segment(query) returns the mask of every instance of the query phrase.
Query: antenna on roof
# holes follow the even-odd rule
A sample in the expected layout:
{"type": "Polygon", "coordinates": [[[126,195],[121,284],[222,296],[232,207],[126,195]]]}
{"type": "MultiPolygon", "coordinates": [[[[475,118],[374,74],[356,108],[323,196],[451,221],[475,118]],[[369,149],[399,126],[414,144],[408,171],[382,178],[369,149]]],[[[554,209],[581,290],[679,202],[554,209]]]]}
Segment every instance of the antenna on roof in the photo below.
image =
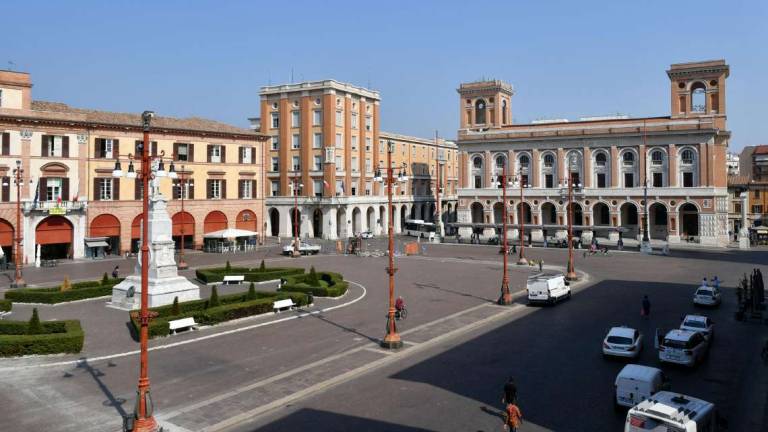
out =
{"type": "Polygon", "coordinates": [[[290,83],[293,83],[294,81],[294,71],[293,67],[291,67],[290,78],[290,83]]]}

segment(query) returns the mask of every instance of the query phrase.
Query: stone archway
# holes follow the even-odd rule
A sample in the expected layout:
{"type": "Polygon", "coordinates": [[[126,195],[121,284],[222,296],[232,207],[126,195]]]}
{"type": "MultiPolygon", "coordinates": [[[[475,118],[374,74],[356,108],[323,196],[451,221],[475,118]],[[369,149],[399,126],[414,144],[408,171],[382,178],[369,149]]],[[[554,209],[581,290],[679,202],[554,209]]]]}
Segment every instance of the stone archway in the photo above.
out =
{"type": "Polygon", "coordinates": [[[593,205],[592,211],[593,221],[593,225],[598,226],[610,226],[610,210],[607,204],[600,202],[598,202],[593,205]]]}
{"type": "Polygon", "coordinates": [[[557,225],[557,211],[555,205],[551,202],[544,202],[541,206],[542,225],[557,225]]]}
{"type": "Polygon", "coordinates": [[[503,203],[499,202],[496,202],[493,206],[494,225],[495,224],[503,224],[503,203]]]}
{"type": "Polygon", "coordinates": [[[66,218],[62,216],[49,216],[42,220],[37,226],[35,230],[35,240],[36,244],[40,245],[40,260],[72,258],[72,247],[74,228],[71,222],[66,218]]]}
{"type": "Polygon", "coordinates": [[[375,208],[373,207],[369,207],[366,212],[366,214],[367,230],[371,232],[371,233],[375,233],[376,219],[376,215],[375,208]]]}
{"type": "Polygon", "coordinates": [[[648,219],[649,233],[651,239],[655,239],[666,240],[668,231],[668,215],[667,208],[662,204],[657,202],[650,205],[649,208],[649,215],[648,219]]]}
{"type": "Polygon", "coordinates": [[[313,211],[312,222],[313,233],[315,238],[322,238],[323,232],[323,214],[321,209],[318,208],[313,211]]]}
{"type": "Polygon", "coordinates": [[[336,221],[337,239],[344,239],[347,235],[347,217],[345,208],[338,208],[336,216],[336,221]]]}
{"type": "Polygon", "coordinates": [[[471,223],[476,224],[484,223],[484,210],[482,204],[478,202],[474,202],[471,206],[471,223]]]}
{"type": "Polygon", "coordinates": [[[173,215],[172,220],[172,237],[175,243],[177,249],[181,248],[181,238],[184,237],[184,249],[194,249],[195,245],[194,244],[195,222],[194,218],[190,213],[186,212],[179,212],[173,215]]]}
{"type": "Polygon", "coordinates": [[[204,220],[204,233],[207,234],[213,232],[227,229],[228,225],[228,220],[225,214],[220,211],[216,210],[208,213],[204,220]]]}
{"type": "Polygon", "coordinates": [[[13,248],[14,240],[14,229],[11,223],[4,219],[0,219],[0,245],[4,253],[7,258],[7,262],[13,262],[14,256],[14,246],[13,248]]]}
{"type": "Polygon", "coordinates": [[[236,228],[239,229],[251,231],[258,232],[258,223],[256,215],[253,211],[249,210],[243,210],[237,215],[236,220],[236,228]]]}
{"type": "Polygon", "coordinates": [[[269,215],[271,232],[270,231],[271,236],[275,237],[279,236],[280,224],[280,216],[279,212],[276,208],[272,208],[268,211],[269,215]]]}
{"type": "Polygon", "coordinates": [[[109,251],[114,255],[120,255],[120,239],[121,225],[118,218],[111,214],[101,214],[93,219],[90,225],[90,237],[107,237],[106,241],[109,246],[109,251]]]}
{"type": "Polygon", "coordinates": [[[626,202],[620,206],[620,225],[627,230],[625,234],[627,236],[633,238],[637,237],[639,228],[639,219],[637,206],[631,202],[626,202]]]}
{"type": "Polygon", "coordinates": [[[569,204],[566,207],[566,213],[565,217],[567,223],[571,206],[573,206],[572,221],[571,221],[573,226],[582,226],[584,222],[583,215],[582,207],[578,202],[567,203],[569,204]]]}
{"type": "Polygon", "coordinates": [[[355,207],[352,212],[352,236],[356,236],[360,233],[362,225],[362,216],[360,208],[355,207]]]}
{"type": "Polygon", "coordinates": [[[525,224],[532,224],[532,214],[530,205],[526,201],[517,205],[516,212],[518,219],[518,224],[521,219],[521,209],[522,211],[522,219],[525,224]]]}
{"type": "Polygon", "coordinates": [[[698,240],[700,233],[699,211],[695,205],[691,203],[686,203],[681,206],[679,210],[681,226],[682,239],[688,239],[693,238],[693,240],[698,240]]]}
{"type": "Polygon", "coordinates": [[[405,230],[406,223],[408,211],[406,205],[402,205],[400,209],[400,229],[401,231],[405,230]]]}

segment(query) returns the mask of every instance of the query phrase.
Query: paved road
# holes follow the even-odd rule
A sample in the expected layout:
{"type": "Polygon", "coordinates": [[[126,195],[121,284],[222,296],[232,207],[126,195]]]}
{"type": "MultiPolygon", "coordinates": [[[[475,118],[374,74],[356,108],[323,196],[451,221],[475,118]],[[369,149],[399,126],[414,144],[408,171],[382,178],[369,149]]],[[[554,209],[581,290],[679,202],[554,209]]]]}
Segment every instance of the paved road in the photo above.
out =
{"type": "MultiPolygon", "coordinates": [[[[497,412],[500,386],[510,373],[518,379],[522,408],[528,421],[522,430],[621,430],[622,416],[614,413],[611,406],[612,381],[623,363],[603,360],[599,353],[600,341],[609,326],[619,324],[636,325],[648,334],[657,326],[674,327],[681,314],[691,311],[690,296],[694,285],[703,275],[717,272],[726,286],[726,302],[721,309],[709,312],[718,324],[718,336],[709,359],[698,370],[664,367],[673,380],[673,389],[716,401],[731,422],[731,430],[760,430],[765,424],[747,422],[762,419],[768,382],[764,371],[755,364],[760,343],[767,335],[765,326],[739,324],[730,319],[733,303],[732,287],[738,275],[767,260],[766,253],[676,252],[674,257],[643,256],[618,252],[607,257],[577,258],[577,267],[590,274],[589,284],[569,301],[552,308],[495,307],[500,273],[497,247],[429,245],[426,256],[399,259],[398,288],[405,295],[411,315],[400,327],[408,344],[402,352],[393,355],[377,349],[375,341],[383,335],[383,317],[386,294],[385,259],[321,256],[296,261],[308,266],[339,271],[367,288],[367,296],[351,307],[152,352],[150,368],[158,417],[178,430],[374,430],[389,431],[500,430],[497,412]],[[653,301],[653,315],[645,322],[638,314],[640,297],[647,292],[653,301]]],[[[137,370],[136,356],[64,366],[4,370],[5,384],[0,390],[0,430],[117,430],[120,414],[131,409],[137,370]]],[[[550,264],[564,264],[564,250],[530,249],[527,255],[550,264]]],[[[512,289],[521,289],[526,272],[513,272],[512,289]]],[[[645,349],[641,363],[656,365],[652,349],[645,349]]]]}

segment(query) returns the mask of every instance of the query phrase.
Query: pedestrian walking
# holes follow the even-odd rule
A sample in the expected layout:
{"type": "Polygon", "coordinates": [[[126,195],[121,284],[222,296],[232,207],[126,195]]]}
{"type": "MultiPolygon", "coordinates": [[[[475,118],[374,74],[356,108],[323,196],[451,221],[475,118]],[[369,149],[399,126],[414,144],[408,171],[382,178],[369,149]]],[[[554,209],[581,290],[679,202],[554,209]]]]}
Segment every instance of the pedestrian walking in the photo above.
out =
{"type": "Polygon", "coordinates": [[[644,295],[643,299],[642,300],[641,311],[641,315],[647,318],[650,314],[651,308],[651,304],[649,299],[647,295],[644,295]]]}
{"type": "Polygon", "coordinates": [[[516,432],[522,423],[522,415],[520,410],[516,403],[508,403],[505,409],[504,418],[504,431],[516,432]]]}
{"type": "Polygon", "coordinates": [[[513,377],[509,377],[508,381],[504,385],[503,393],[501,401],[505,406],[512,403],[515,403],[517,398],[517,387],[515,381],[513,377]]]}
{"type": "Polygon", "coordinates": [[[720,281],[717,275],[716,277],[716,274],[712,280],[712,286],[718,289],[719,289],[720,281]]]}
{"type": "Polygon", "coordinates": [[[517,249],[516,244],[513,244],[512,247],[512,252],[513,254],[517,254],[517,249]]]}
{"type": "Polygon", "coordinates": [[[112,272],[112,278],[118,278],[119,274],[119,265],[116,265],[112,272]]]}
{"type": "Polygon", "coordinates": [[[710,285],[709,284],[707,277],[705,277],[702,279],[702,283],[701,285],[702,287],[706,287],[710,285]]]}
{"type": "Polygon", "coordinates": [[[543,261],[544,263],[543,259],[540,259],[538,263],[540,273],[543,269],[543,261]]]}

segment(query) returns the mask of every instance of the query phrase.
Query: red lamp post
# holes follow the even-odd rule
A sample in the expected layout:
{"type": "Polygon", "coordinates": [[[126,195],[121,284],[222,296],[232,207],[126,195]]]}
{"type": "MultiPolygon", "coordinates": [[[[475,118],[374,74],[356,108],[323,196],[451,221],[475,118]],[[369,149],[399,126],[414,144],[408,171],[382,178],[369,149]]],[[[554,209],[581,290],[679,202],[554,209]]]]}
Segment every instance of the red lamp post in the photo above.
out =
{"type": "Polygon", "coordinates": [[[298,173],[293,179],[293,184],[294,206],[294,244],[292,256],[295,258],[300,256],[299,226],[298,205],[298,195],[303,185],[298,182],[298,173]]]}
{"type": "MultiPolygon", "coordinates": [[[[181,171],[179,174],[179,182],[181,206],[181,212],[182,218],[185,218],[185,209],[184,202],[187,191],[186,185],[187,181],[185,177],[185,165],[181,165],[181,171]]],[[[184,227],[186,221],[182,220],[180,231],[181,236],[180,245],[179,261],[177,265],[177,269],[183,270],[188,268],[188,264],[184,260],[185,238],[185,234],[184,227]]]]}
{"type": "Polygon", "coordinates": [[[381,177],[381,170],[377,169],[374,181],[385,181],[387,186],[388,206],[388,254],[389,264],[387,271],[389,282],[389,304],[387,318],[387,332],[384,338],[381,342],[381,347],[389,349],[398,349],[402,347],[403,343],[397,331],[395,315],[395,301],[394,294],[395,286],[394,275],[397,270],[394,265],[394,244],[393,209],[392,205],[393,197],[393,185],[396,181],[401,182],[407,181],[407,177],[405,172],[406,168],[405,164],[399,168],[400,174],[396,180],[393,173],[396,169],[392,167],[391,156],[394,151],[394,143],[388,140],[386,178],[381,177]]]}
{"type": "Polygon", "coordinates": [[[500,181],[502,186],[502,217],[503,221],[502,226],[502,237],[503,241],[502,245],[503,265],[503,274],[501,286],[501,293],[497,303],[500,305],[509,305],[513,302],[509,288],[508,263],[507,223],[507,205],[508,205],[506,193],[506,189],[508,180],[508,176],[506,172],[497,176],[497,181],[500,181]]]}
{"type": "Polygon", "coordinates": [[[26,284],[22,276],[23,257],[22,246],[23,237],[22,234],[21,215],[22,215],[20,198],[21,194],[21,188],[23,180],[23,170],[21,167],[21,160],[16,160],[16,167],[13,171],[17,194],[16,207],[15,252],[14,256],[15,272],[15,276],[14,281],[10,284],[11,288],[22,288],[26,286],[26,284]]]}
{"type": "MultiPolygon", "coordinates": [[[[567,211],[568,231],[568,262],[567,266],[566,279],[571,280],[577,280],[577,275],[575,271],[573,251],[573,232],[572,228],[573,222],[573,209],[574,205],[573,200],[573,191],[574,183],[571,172],[569,169],[569,175],[566,180],[568,189],[568,207],[567,211]]],[[[571,166],[575,166],[577,162],[576,156],[572,156],[571,161],[571,166]]],[[[576,186],[581,188],[581,183],[576,186]]]]}
{"type": "Polygon", "coordinates": [[[526,185],[524,185],[523,177],[522,172],[522,166],[519,171],[518,178],[520,189],[520,202],[519,207],[520,209],[519,214],[520,222],[519,220],[520,230],[519,235],[520,245],[517,264],[520,265],[528,265],[528,262],[524,254],[525,222],[524,201],[523,190],[526,185]]]}

